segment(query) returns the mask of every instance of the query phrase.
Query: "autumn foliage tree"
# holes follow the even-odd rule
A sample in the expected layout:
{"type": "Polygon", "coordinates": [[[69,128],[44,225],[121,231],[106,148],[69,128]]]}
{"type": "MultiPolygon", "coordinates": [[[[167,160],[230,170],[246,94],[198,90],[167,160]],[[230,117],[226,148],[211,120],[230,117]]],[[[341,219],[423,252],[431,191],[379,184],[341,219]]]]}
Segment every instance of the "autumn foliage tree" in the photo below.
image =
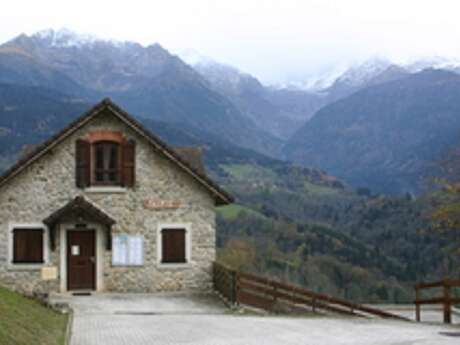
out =
{"type": "Polygon", "coordinates": [[[456,148],[449,153],[446,159],[442,161],[440,165],[442,178],[436,178],[435,183],[441,187],[438,191],[434,193],[431,199],[431,204],[432,208],[431,217],[433,228],[445,238],[447,246],[459,253],[460,253],[460,148],[456,148]]]}

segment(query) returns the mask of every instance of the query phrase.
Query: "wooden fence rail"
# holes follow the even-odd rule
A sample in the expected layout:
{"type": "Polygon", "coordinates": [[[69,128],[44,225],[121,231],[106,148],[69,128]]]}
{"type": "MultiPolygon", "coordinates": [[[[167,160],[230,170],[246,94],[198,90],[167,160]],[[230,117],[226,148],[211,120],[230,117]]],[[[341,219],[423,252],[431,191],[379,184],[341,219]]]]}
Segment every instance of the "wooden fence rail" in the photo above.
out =
{"type": "Polygon", "coordinates": [[[273,311],[278,303],[281,303],[293,306],[305,306],[309,307],[314,311],[319,310],[354,316],[376,316],[384,318],[388,318],[404,320],[409,320],[400,316],[392,314],[382,310],[358,304],[342,299],[314,292],[305,288],[285,283],[275,280],[247,273],[240,272],[227,268],[221,264],[215,263],[214,268],[214,286],[227,300],[233,304],[241,304],[248,305],[270,311],[273,311]]]}
{"type": "Polygon", "coordinates": [[[454,298],[451,296],[452,288],[456,287],[460,287],[460,280],[445,279],[440,281],[427,283],[420,283],[415,286],[416,298],[414,302],[416,306],[416,321],[420,323],[421,317],[421,305],[426,304],[443,304],[443,317],[444,323],[452,323],[452,306],[455,304],[460,304],[460,298],[454,298]],[[442,297],[423,299],[421,297],[421,290],[428,289],[432,288],[442,288],[443,292],[442,297]]]}

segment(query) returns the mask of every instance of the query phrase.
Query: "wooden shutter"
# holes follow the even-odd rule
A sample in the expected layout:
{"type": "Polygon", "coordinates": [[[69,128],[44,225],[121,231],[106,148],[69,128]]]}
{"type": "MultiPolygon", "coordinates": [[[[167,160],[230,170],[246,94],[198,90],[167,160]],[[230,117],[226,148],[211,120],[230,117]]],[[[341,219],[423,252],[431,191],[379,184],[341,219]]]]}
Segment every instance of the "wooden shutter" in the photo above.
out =
{"type": "Polygon", "coordinates": [[[13,263],[43,263],[43,229],[13,229],[13,263]]]}
{"type": "Polygon", "coordinates": [[[77,140],[76,143],[76,184],[78,188],[82,188],[90,186],[91,176],[91,146],[89,142],[84,140],[77,140]]]}
{"type": "Polygon", "coordinates": [[[166,229],[162,231],[162,262],[167,263],[186,263],[186,242],[185,235],[186,237],[185,229],[166,229]]]}
{"type": "Polygon", "coordinates": [[[133,187],[135,184],[135,171],[136,151],[135,153],[136,144],[134,140],[125,141],[122,145],[122,159],[121,166],[122,164],[121,170],[122,182],[123,186],[128,187],[133,187]]]}

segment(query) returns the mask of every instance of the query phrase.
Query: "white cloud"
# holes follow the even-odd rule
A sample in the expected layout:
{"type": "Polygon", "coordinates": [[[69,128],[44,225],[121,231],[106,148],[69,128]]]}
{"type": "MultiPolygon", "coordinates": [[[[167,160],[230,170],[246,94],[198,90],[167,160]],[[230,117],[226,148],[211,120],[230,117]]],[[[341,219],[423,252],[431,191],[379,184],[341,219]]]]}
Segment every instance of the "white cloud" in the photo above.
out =
{"type": "Polygon", "coordinates": [[[122,1],[62,1],[48,0],[34,1],[14,0],[3,6],[0,16],[0,40],[5,41],[22,32],[31,33],[49,27],[68,27],[77,31],[96,34],[103,37],[138,41],[144,44],[158,42],[172,51],[192,48],[217,60],[232,64],[265,80],[275,82],[292,75],[306,75],[327,69],[331,66],[365,58],[371,55],[384,55],[394,59],[403,60],[412,56],[433,55],[460,56],[460,21],[458,17],[460,2],[444,0],[431,1],[397,0],[244,0],[218,1],[214,0],[122,1]]]}

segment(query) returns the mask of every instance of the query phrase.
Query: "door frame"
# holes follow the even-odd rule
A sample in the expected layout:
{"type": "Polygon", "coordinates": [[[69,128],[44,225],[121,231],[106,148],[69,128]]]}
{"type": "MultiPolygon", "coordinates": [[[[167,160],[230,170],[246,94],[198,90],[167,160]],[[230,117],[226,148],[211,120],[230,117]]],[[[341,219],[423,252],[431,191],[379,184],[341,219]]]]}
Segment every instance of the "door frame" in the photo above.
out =
{"type": "Polygon", "coordinates": [[[69,288],[70,272],[71,269],[69,259],[69,237],[70,233],[79,232],[88,232],[92,233],[93,241],[92,245],[93,245],[94,258],[95,262],[93,263],[94,267],[93,275],[92,280],[92,287],[89,288],[79,289],[76,290],[87,290],[96,291],[97,289],[97,242],[97,233],[95,229],[91,228],[75,228],[73,229],[68,229],[66,232],[66,268],[67,272],[66,285],[68,291],[74,291],[69,288]]]}
{"type": "Polygon", "coordinates": [[[95,257],[96,262],[95,277],[96,275],[95,284],[95,291],[104,291],[104,280],[105,246],[106,238],[104,229],[100,224],[88,222],[86,228],[76,228],[75,223],[71,222],[59,224],[59,267],[60,285],[59,289],[62,294],[68,292],[68,281],[67,238],[67,232],[76,230],[78,231],[95,230],[95,257]]]}

